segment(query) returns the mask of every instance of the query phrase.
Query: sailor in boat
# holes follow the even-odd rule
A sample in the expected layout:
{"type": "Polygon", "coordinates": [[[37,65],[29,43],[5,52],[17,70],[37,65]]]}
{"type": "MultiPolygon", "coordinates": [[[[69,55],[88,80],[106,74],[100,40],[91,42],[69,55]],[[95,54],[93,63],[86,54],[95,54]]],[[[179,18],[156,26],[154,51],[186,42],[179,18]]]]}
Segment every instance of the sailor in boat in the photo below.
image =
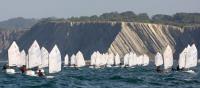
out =
{"type": "Polygon", "coordinates": [[[75,64],[71,64],[71,67],[77,67],[77,65],[75,64]]]}
{"type": "Polygon", "coordinates": [[[162,56],[158,51],[156,55],[155,54],[155,59],[156,71],[160,73],[161,72],[163,71],[162,66],[163,68],[162,64],[163,66],[163,57],[162,56]]]}
{"type": "Polygon", "coordinates": [[[39,77],[43,77],[44,75],[44,71],[43,73],[41,69],[39,69],[37,73],[37,74],[39,77]]]}
{"type": "Polygon", "coordinates": [[[12,67],[7,64],[5,64],[2,69],[4,73],[5,72],[9,74],[14,74],[15,72],[15,71],[14,67],[12,67]]]}
{"type": "Polygon", "coordinates": [[[23,73],[25,73],[27,71],[26,66],[27,65],[22,65],[24,66],[20,67],[20,71],[23,73]]]}
{"type": "Polygon", "coordinates": [[[180,71],[185,71],[187,69],[183,68],[180,68],[178,64],[176,68],[177,69],[173,69],[171,70],[180,71]]]}
{"type": "Polygon", "coordinates": [[[36,73],[38,76],[42,74],[43,76],[44,74],[44,69],[43,69],[38,66],[36,69],[36,73]]]}
{"type": "Polygon", "coordinates": [[[119,65],[121,66],[119,67],[123,67],[123,63],[121,61],[119,65]]]}
{"type": "Polygon", "coordinates": [[[176,69],[178,70],[176,71],[180,71],[181,70],[178,64],[176,69]]]}
{"type": "Polygon", "coordinates": [[[156,71],[159,73],[163,71],[161,67],[162,66],[156,66],[156,71]]]}
{"type": "Polygon", "coordinates": [[[3,70],[5,71],[6,69],[10,68],[8,64],[5,64],[2,69],[3,70]]]}

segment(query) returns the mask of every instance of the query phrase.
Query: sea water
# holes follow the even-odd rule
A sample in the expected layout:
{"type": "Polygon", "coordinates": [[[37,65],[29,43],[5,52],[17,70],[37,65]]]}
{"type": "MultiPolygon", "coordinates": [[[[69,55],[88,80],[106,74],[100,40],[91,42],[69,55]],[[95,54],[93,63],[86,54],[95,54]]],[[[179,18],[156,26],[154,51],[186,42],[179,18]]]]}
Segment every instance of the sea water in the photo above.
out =
{"type": "MultiPolygon", "coordinates": [[[[152,64],[146,67],[124,68],[115,67],[109,68],[104,68],[94,69],[86,67],[77,69],[78,68],[62,68],[62,71],[58,73],[52,75],[50,75],[55,77],[51,78],[53,77],[48,78],[44,77],[32,77],[20,74],[16,74],[12,75],[6,74],[4,72],[0,72],[0,88],[150,88],[158,88],[162,87],[167,88],[165,87],[172,88],[178,88],[193,87],[200,88],[200,66],[197,67],[195,73],[181,72],[174,71],[166,73],[157,73],[155,70],[155,66],[151,63],[152,64]]],[[[1,68],[3,64],[1,62],[1,68]]]]}

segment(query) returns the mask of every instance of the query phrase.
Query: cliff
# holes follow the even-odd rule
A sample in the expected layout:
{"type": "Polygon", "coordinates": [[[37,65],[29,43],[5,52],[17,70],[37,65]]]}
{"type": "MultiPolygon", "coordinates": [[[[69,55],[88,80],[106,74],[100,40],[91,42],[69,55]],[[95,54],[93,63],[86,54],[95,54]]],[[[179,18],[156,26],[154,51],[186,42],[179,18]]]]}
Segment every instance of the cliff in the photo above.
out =
{"type": "Polygon", "coordinates": [[[70,55],[74,54],[79,51],[79,50],[83,52],[84,56],[89,59],[90,55],[95,51],[99,50],[101,52],[107,52],[108,49],[121,29],[121,27],[120,23],[113,24],[109,23],[99,22],[101,23],[88,23],[80,22],[82,23],[57,22],[47,22],[42,23],[39,23],[37,24],[29,31],[18,40],[17,42],[21,48],[22,49],[23,48],[27,51],[30,46],[34,40],[37,40],[40,45],[46,47],[48,50],[50,52],[52,48],[56,43],[62,53],[62,57],[63,56],[67,53],[70,55]]]}
{"type": "Polygon", "coordinates": [[[4,59],[4,61],[6,57],[7,59],[7,50],[12,42],[15,41],[16,41],[28,30],[0,30],[0,61],[4,59]]]}
{"type": "MultiPolygon", "coordinates": [[[[175,26],[164,25],[158,24],[138,23],[128,22],[56,22],[50,21],[48,22],[41,22],[32,27],[32,29],[23,35],[17,42],[22,50],[23,47],[27,51],[30,46],[34,40],[37,40],[41,46],[43,46],[47,48],[49,52],[55,44],[57,44],[62,54],[62,58],[67,52],[70,56],[71,55],[79,51],[79,50],[83,52],[85,58],[89,59],[91,54],[95,51],[99,50],[102,54],[106,52],[119,53],[121,57],[126,53],[133,51],[139,54],[146,53],[152,57],[157,51],[162,52],[168,43],[172,48],[175,53],[174,55],[177,59],[177,54],[182,51],[182,50],[187,44],[191,44],[192,42],[199,43],[199,27],[193,28],[188,27],[183,29],[175,26]]],[[[199,46],[196,47],[200,50],[199,46]]]]}
{"type": "Polygon", "coordinates": [[[137,54],[141,54],[146,53],[152,56],[154,54],[159,51],[159,52],[163,52],[163,51],[168,44],[173,48],[173,49],[175,53],[177,47],[174,47],[178,45],[179,40],[179,36],[181,36],[183,30],[180,28],[173,26],[163,25],[157,24],[139,23],[128,23],[124,22],[122,23],[121,24],[122,28],[118,35],[116,37],[108,51],[111,52],[118,53],[121,55],[123,55],[131,51],[133,51],[137,53],[137,54]]]}
{"type": "Polygon", "coordinates": [[[17,18],[13,18],[3,21],[0,22],[0,28],[6,30],[21,30],[30,29],[33,25],[37,23],[39,21],[36,19],[29,19],[21,17],[15,17],[17,18]]]}

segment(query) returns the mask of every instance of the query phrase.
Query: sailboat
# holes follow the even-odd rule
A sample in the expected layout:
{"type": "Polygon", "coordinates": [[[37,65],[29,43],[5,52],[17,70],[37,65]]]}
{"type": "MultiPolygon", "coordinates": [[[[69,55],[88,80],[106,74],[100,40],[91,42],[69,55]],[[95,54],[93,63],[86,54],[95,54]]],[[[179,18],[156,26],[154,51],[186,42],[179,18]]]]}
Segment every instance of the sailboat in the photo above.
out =
{"type": "Polygon", "coordinates": [[[49,73],[56,73],[61,71],[61,63],[62,65],[61,58],[61,54],[59,49],[58,48],[56,44],[51,51],[49,55],[49,73]]]}
{"type": "Polygon", "coordinates": [[[163,64],[163,59],[162,55],[158,52],[157,53],[155,56],[155,64],[157,71],[161,71],[161,67],[163,64]]]}
{"type": "Polygon", "coordinates": [[[138,58],[135,52],[133,55],[134,60],[133,58],[133,64],[135,67],[138,63],[137,62],[137,58],[138,58]]]}
{"type": "Polygon", "coordinates": [[[143,65],[143,55],[141,55],[137,57],[137,65],[139,66],[143,65]]]}
{"type": "Polygon", "coordinates": [[[41,52],[40,47],[36,40],[35,40],[31,46],[28,51],[28,58],[27,59],[26,68],[30,70],[26,71],[26,75],[32,76],[36,76],[35,72],[30,69],[32,69],[36,67],[38,67],[42,64],[41,61],[42,61],[41,58],[41,52]]]}
{"type": "Polygon", "coordinates": [[[76,61],[76,67],[82,67],[86,65],[82,52],[78,51],[78,52],[75,57],[76,61]]]}
{"type": "MultiPolygon", "coordinates": [[[[21,63],[20,62],[21,56],[18,45],[17,45],[15,41],[13,41],[13,42],[8,50],[8,66],[11,67],[18,66],[18,68],[21,63]]],[[[6,71],[6,73],[10,74],[14,74],[15,72],[15,70],[11,68],[7,68],[6,71]]]]}
{"type": "Polygon", "coordinates": [[[108,54],[107,65],[107,67],[112,67],[114,64],[114,55],[115,54],[112,53],[108,54]]]}
{"type": "Polygon", "coordinates": [[[164,64],[164,70],[166,71],[171,70],[171,68],[173,64],[173,53],[171,47],[168,45],[165,50],[163,54],[164,64]]]}
{"type": "Polygon", "coordinates": [[[39,68],[44,68],[48,67],[49,63],[49,53],[46,48],[42,47],[41,50],[41,66],[40,64],[39,68]]]}
{"type": "Polygon", "coordinates": [[[76,61],[74,53],[70,58],[70,67],[75,67],[76,61]]]}
{"type": "Polygon", "coordinates": [[[194,43],[192,46],[188,45],[187,48],[184,49],[180,55],[179,60],[179,67],[180,69],[189,71],[190,69],[196,67],[197,65],[198,54],[197,49],[194,43]]]}
{"type": "Polygon", "coordinates": [[[129,56],[130,56],[128,52],[127,55],[126,53],[123,59],[125,59],[123,61],[123,65],[124,63],[123,67],[125,67],[129,65],[129,56]]]}
{"type": "Polygon", "coordinates": [[[180,66],[177,68],[181,69],[185,69],[186,61],[186,56],[188,52],[188,48],[185,48],[179,55],[178,65],[179,64],[178,66],[180,66]]]}
{"type": "Polygon", "coordinates": [[[101,62],[101,54],[98,50],[96,54],[95,64],[95,68],[100,68],[101,64],[100,66],[101,62]]]}
{"type": "Polygon", "coordinates": [[[99,56],[100,60],[100,63],[99,64],[101,67],[105,65],[107,63],[105,62],[106,58],[105,60],[106,56],[105,54],[100,54],[100,58],[99,56]]]}
{"type": "Polygon", "coordinates": [[[155,57],[155,64],[156,66],[160,66],[163,65],[163,57],[162,56],[158,51],[155,57]]]}
{"type": "Polygon", "coordinates": [[[67,53],[64,58],[64,64],[65,68],[67,66],[69,66],[69,57],[67,53]]]}
{"type": "Polygon", "coordinates": [[[131,67],[135,66],[135,65],[134,62],[135,64],[134,59],[135,59],[134,56],[133,52],[130,52],[129,55],[128,62],[128,66],[131,67]]]}
{"type": "Polygon", "coordinates": [[[93,54],[91,56],[90,64],[90,68],[93,68],[95,66],[96,62],[96,55],[97,57],[96,52],[93,52],[93,54]]]}
{"type": "Polygon", "coordinates": [[[106,66],[108,62],[107,62],[109,58],[109,54],[107,53],[101,54],[102,58],[100,59],[101,61],[102,63],[103,61],[103,65],[101,66],[105,67],[106,67],[106,66]]]}
{"type": "Polygon", "coordinates": [[[147,66],[149,63],[149,59],[148,55],[144,54],[143,57],[143,66],[147,66]]]}
{"type": "Polygon", "coordinates": [[[37,70],[36,72],[39,72],[39,69],[43,74],[45,72],[44,68],[47,68],[49,65],[49,53],[45,47],[42,47],[41,50],[41,64],[37,70]]]}
{"type": "Polygon", "coordinates": [[[116,54],[115,57],[115,61],[114,59],[115,63],[115,66],[118,66],[116,67],[120,66],[120,62],[121,64],[120,59],[120,58],[119,54],[116,54]]]}
{"type": "Polygon", "coordinates": [[[189,52],[191,53],[192,57],[191,62],[192,60],[191,68],[198,66],[197,65],[198,56],[198,52],[196,47],[195,44],[192,44],[192,45],[189,52]]]}
{"type": "Polygon", "coordinates": [[[21,57],[19,66],[22,67],[20,66],[26,65],[26,54],[24,50],[23,49],[20,53],[20,55],[21,57]]]}

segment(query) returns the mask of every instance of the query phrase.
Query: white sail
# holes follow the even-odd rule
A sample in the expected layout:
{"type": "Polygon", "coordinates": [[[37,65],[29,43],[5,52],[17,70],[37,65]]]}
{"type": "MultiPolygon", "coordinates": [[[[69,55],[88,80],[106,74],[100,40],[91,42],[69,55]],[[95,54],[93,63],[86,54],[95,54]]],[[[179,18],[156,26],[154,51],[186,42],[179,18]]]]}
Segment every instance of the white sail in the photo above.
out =
{"type": "Polygon", "coordinates": [[[139,65],[140,64],[140,60],[138,54],[136,57],[136,65],[139,65]]]}
{"type": "Polygon", "coordinates": [[[162,56],[158,51],[155,57],[155,64],[156,66],[160,66],[163,65],[163,57],[162,56]]]}
{"type": "Polygon", "coordinates": [[[31,46],[28,51],[28,57],[29,55],[27,68],[32,68],[37,67],[41,65],[41,52],[40,47],[36,40],[35,40],[31,46]]]}
{"type": "Polygon", "coordinates": [[[40,68],[43,68],[48,67],[49,61],[49,54],[47,50],[47,48],[46,50],[43,46],[41,49],[41,64],[40,68]]]}
{"type": "Polygon", "coordinates": [[[101,66],[105,66],[107,64],[108,54],[102,54],[101,57],[101,62],[102,62],[101,66]]]}
{"type": "Polygon", "coordinates": [[[82,52],[78,51],[78,54],[77,52],[75,59],[76,57],[76,65],[77,67],[81,67],[85,66],[85,62],[82,52]]]}
{"type": "Polygon", "coordinates": [[[168,45],[165,50],[163,54],[164,62],[164,69],[168,69],[172,67],[173,63],[173,53],[171,47],[168,45]]]}
{"type": "Polygon", "coordinates": [[[190,49],[191,47],[189,44],[186,49],[187,50],[185,58],[185,68],[190,68],[191,66],[192,60],[191,62],[192,55],[190,52],[192,50],[190,49]]]}
{"type": "Polygon", "coordinates": [[[133,64],[134,66],[138,64],[137,62],[137,58],[138,58],[135,52],[133,56],[134,60],[133,62],[135,62],[133,64]]]}
{"type": "Polygon", "coordinates": [[[19,48],[14,40],[13,42],[8,50],[8,62],[9,66],[18,66],[19,63],[20,65],[20,59],[21,57],[20,53],[19,48]]]}
{"type": "Polygon", "coordinates": [[[108,56],[107,65],[111,66],[114,65],[114,54],[110,53],[112,54],[108,54],[108,56]]]}
{"type": "Polygon", "coordinates": [[[101,59],[102,53],[101,55],[99,51],[97,51],[96,56],[96,60],[95,65],[96,67],[100,67],[101,65],[101,59]]]}
{"type": "Polygon", "coordinates": [[[198,56],[198,52],[196,47],[194,43],[191,47],[192,59],[193,63],[192,61],[192,67],[196,67],[197,65],[198,56]]]}
{"type": "Polygon", "coordinates": [[[120,65],[120,57],[117,53],[115,56],[115,65],[120,65]]]}
{"type": "Polygon", "coordinates": [[[143,65],[143,55],[141,55],[137,57],[137,62],[138,60],[137,64],[139,65],[143,65]]]}
{"type": "Polygon", "coordinates": [[[193,44],[190,48],[189,44],[187,48],[188,50],[188,51],[186,55],[186,59],[185,64],[186,62],[185,68],[189,68],[197,66],[197,50],[195,45],[193,44]]]}
{"type": "Polygon", "coordinates": [[[100,65],[101,67],[104,63],[103,58],[105,57],[104,54],[100,54],[99,58],[100,58],[99,66],[100,65]]]}
{"type": "Polygon", "coordinates": [[[49,55],[49,73],[56,73],[60,71],[61,71],[61,63],[62,65],[61,58],[61,54],[56,44],[51,51],[49,55]]]}
{"type": "Polygon", "coordinates": [[[129,65],[129,53],[127,53],[126,55],[125,53],[124,60],[124,65],[129,65]]]}
{"type": "Polygon", "coordinates": [[[74,53],[70,58],[70,65],[73,66],[76,64],[76,61],[74,53]]]}
{"type": "Polygon", "coordinates": [[[20,62],[20,66],[26,65],[26,54],[24,50],[22,50],[20,54],[21,56],[20,62]]]}
{"type": "Polygon", "coordinates": [[[131,67],[135,65],[134,62],[135,64],[134,59],[134,54],[131,52],[130,52],[128,60],[128,64],[130,68],[131,67]]]}
{"type": "Polygon", "coordinates": [[[106,59],[106,55],[104,54],[100,54],[100,66],[102,66],[106,64],[105,59],[106,61],[105,57],[106,59]]]}
{"type": "Polygon", "coordinates": [[[67,66],[69,65],[69,57],[67,53],[64,58],[64,65],[67,66]]]}
{"type": "Polygon", "coordinates": [[[186,63],[185,60],[186,62],[187,49],[186,47],[181,53],[180,53],[178,62],[179,66],[180,70],[181,69],[185,68],[186,63]]]}
{"type": "Polygon", "coordinates": [[[143,56],[143,66],[147,66],[149,63],[149,58],[145,53],[143,56]]]}
{"type": "Polygon", "coordinates": [[[97,54],[96,56],[96,52],[94,52],[91,56],[90,66],[91,65],[95,65],[96,59],[95,61],[97,54]]]}

